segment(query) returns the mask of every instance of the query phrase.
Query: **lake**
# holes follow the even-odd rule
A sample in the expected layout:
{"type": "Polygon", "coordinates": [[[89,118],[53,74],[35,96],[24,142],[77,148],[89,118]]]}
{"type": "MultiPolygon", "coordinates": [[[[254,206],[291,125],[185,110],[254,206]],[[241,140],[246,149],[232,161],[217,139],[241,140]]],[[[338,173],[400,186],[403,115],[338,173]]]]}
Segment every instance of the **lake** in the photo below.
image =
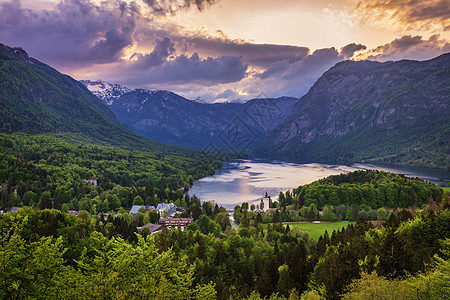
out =
{"type": "Polygon", "coordinates": [[[357,170],[377,169],[378,170],[404,174],[410,177],[418,177],[436,183],[443,181],[450,181],[450,172],[438,170],[419,168],[407,168],[358,164],[348,165],[334,165],[315,163],[302,164],[289,162],[261,160],[256,159],[252,160],[237,160],[224,163],[223,168],[216,171],[214,175],[195,181],[189,192],[190,197],[195,194],[203,201],[209,201],[213,200],[218,204],[230,209],[243,202],[253,203],[260,200],[266,192],[276,200],[280,191],[286,191],[328,176],[351,172],[357,170]]]}

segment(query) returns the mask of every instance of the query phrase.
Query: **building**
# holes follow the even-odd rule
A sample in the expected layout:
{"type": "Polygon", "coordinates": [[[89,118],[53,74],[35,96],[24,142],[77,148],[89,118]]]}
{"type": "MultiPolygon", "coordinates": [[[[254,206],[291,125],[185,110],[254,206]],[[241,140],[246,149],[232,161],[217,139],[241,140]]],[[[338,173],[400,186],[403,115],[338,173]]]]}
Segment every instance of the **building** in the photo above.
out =
{"type": "Polygon", "coordinates": [[[175,204],[171,203],[168,204],[164,203],[159,203],[156,208],[156,211],[160,214],[158,215],[163,216],[164,212],[167,212],[167,216],[169,217],[173,217],[175,214],[177,210],[177,206],[175,204]]]}
{"type": "Polygon", "coordinates": [[[95,186],[97,186],[97,179],[95,178],[92,178],[88,179],[83,179],[86,183],[91,184],[95,186]]]}
{"type": "Polygon", "coordinates": [[[265,197],[262,200],[261,198],[260,206],[260,210],[265,212],[269,211],[270,207],[271,205],[272,207],[272,202],[271,198],[266,191],[265,197]]]}
{"type": "Polygon", "coordinates": [[[163,226],[158,224],[155,224],[149,223],[141,227],[136,228],[140,231],[144,229],[144,228],[148,228],[151,234],[157,233],[163,229],[163,226]]]}
{"type": "Polygon", "coordinates": [[[74,215],[78,215],[78,211],[74,210],[68,210],[67,212],[74,215]]]}
{"type": "Polygon", "coordinates": [[[193,218],[163,218],[159,219],[159,224],[163,226],[163,228],[172,229],[185,230],[189,224],[194,223],[193,218]]]}
{"type": "Polygon", "coordinates": [[[152,206],[136,205],[133,205],[129,213],[133,215],[133,218],[137,214],[140,208],[144,208],[146,212],[147,211],[154,210],[155,208],[156,207],[152,206]]]}
{"type": "Polygon", "coordinates": [[[12,207],[10,211],[11,212],[12,212],[16,211],[20,209],[20,207],[12,207]]]}

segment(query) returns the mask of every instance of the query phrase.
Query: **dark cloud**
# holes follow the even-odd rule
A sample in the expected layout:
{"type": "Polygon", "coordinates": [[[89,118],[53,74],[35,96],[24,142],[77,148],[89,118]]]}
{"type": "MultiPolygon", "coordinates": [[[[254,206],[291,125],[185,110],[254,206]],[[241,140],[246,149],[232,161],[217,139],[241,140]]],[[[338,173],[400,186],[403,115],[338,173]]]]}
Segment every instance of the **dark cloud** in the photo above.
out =
{"type": "Polygon", "coordinates": [[[131,56],[130,60],[136,60],[139,62],[135,64],[137,69],[147,69],[150,67],[158,66],[162,64],[166,61],[168,57],[175,53],[174,45],[168,37],[165,37],[164,39],[156,41],[156,45],[151,53],[145,55],[140,53],[136,53],[131,56]]]}
{"type": "Polygon", "coordinates": [[[286,45],[262,44],[256,44],[224,38],[220,38],[200,36],[193,36],[183,38],[189,46],[206,55],[217,55],[218,52],[224,55],[238,56],[242,55],[245,62],[254,65],[262,67],[267,67],[278,61],[286,60],[290,63],[301,60],[309,54],[310,49],[306,47],[302,47],[286,45]]]}
{"type": "Polygon", "coordinates": [[[147,4],[154,14],[161,15],[172,15],[181,10],[190,9],[188,8],[194,7],[200,11],[218,1],[214,0],[142,0],[147,4]]]}
{"type": "Polygon", "coordinates": [[[57,67],[61,66],[91,64],[96,63],[107,63],[116,61],[124,54],[124,49],[133,44],[133,34],[136,27],[136,22],[140,15],[138,6],[133,2],[129,4],[111,0],[103,1],[101,5],[96,5],[88,0],[65,0],[56,5],[54,10],[44,10],[38,11],[22,8],[20,1],[14,0],[0,4],[0,34],[2,42],[27,49],[33,56],[57,67]]]}
{"type": "Polygon", "coordinates": [[[283,60],[275,62],[266,69],[263,73],[259,75],[260,78],[265,79],[266,79],[272,76],[283,72],[287,70],[291,64],[286,60],[283,60]]]}
{"type": "Polygon", "coordinates": [[[413,36],[407,35],[400,38],[396,39],[391,42],[370,50],[363,55],[369,59],[381,61],[405,59],[429,59],[439,55],[450,51],[450,44],[445,40],[439,38],[440,36],[436,34],[429,37],[429,40],[425,39],[421,36],[413,36]]]}
{"type": "Polygon", "coordinates": [[[198,56],[196,52],[191,56],[187,56],[183,54],[155,65],[154,60],[148,58],[153,54],[138,57],[138,59],[127,65],[123,65],[117,79],[123,82],[128,82],[134,85],[141,83],[146,84],[170,83],[175,85],[193,83],[207,86],[240,81],[245,77],[248,65],[244,64],[241,57],[227,56],[222,56],[215,58],[210,57],[203,59],[198,56]]]}
{"type": "Polygon", "coordinates": [[[420,29],[429,26],[434,26],[438,25],[442,28],[447,28],[450,24],[450,2],[446,0],[372,0],[370,1],[360,0],[355,9],[363,13],[366,21],[374,19],[377,20],[390,19],[393,23],[401,26],[407,29],[418,28],[420,29]]]}
{"type": "Polygon", "coordinates": [[[340,54],[344,56],[344,58],[350,58],[354,56],[355,52],[356,52],[368,49],[367,48],[365,45],[352,43],[345,46],[340,49],[340,54]]]}

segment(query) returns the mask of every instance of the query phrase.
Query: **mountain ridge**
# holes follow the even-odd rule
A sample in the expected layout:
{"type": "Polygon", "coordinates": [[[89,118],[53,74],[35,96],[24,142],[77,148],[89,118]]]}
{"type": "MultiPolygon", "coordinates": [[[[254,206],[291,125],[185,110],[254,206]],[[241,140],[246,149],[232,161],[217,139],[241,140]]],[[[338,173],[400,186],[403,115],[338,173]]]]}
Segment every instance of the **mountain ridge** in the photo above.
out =
{"type": "Polygon", "coordinates": [[[121,147],[127,149],[135,149],[160,153],[175,154],[200,153],[199,151],[176,146],[168,145],[155,141],[151,141],[125,129],[107,106],[87,89],[85,85],[67,75],[62,74],[48,65],[28,56],[25,50],[0,44],[0,118],[2,122],[0,126],[0,133],[8,133],[21,132],[32,134],[55,134],[72,141],[121,147]]]}
{"type": "Polygon", "coordinates": [[[427,61],[416,61],[404,60],[395,62],[347,61],[337,64],[322,75],[305,96],[301,98],[294,107],[291,115],[268,135],[267,139],[258,147],[258,152],[266,155],[294,157],[307,160],[311,159],[349,161],[364,161],[445,168],[449,167],[449,118],[450,54],[445,54],[427,61]]]}
{"type": "Polygon", "coordinates": [[[107,104],[118,119],[136,132],[151,139],[178,145],[203,149],[209,148],[234,152],[249,152],[256,144],[264,139],[267,133],[287,117],[297,98],[288,97],[252,99],[244,102],[238,101],[210,103],[188,99],[170,91],[160,90],[132,89],[121,89],[115,96],[111,96],[118,85],[101,82],[83,81],[86,86],[95,92],[100,84],[112,87],[96,95],[107,104]]]}

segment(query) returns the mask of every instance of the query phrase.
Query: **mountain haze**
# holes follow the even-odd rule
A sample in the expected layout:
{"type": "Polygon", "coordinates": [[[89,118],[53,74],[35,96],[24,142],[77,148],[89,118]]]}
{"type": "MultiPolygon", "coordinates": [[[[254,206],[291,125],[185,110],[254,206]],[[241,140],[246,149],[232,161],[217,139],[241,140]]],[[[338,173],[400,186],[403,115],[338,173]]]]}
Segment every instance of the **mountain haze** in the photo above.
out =
{"type": "Polygon", "coordinates": [[[271,133],[259,149],[260,153],[306,160],[366,161],[446,168],[450,165],[449,147],[450,143],[450,54],[446,54],[427,61],[414,61],[404,60],[396,62],[349,61],[341,62],[323,74],[310,90],[294,107],[291,115],[271,133]]]}

